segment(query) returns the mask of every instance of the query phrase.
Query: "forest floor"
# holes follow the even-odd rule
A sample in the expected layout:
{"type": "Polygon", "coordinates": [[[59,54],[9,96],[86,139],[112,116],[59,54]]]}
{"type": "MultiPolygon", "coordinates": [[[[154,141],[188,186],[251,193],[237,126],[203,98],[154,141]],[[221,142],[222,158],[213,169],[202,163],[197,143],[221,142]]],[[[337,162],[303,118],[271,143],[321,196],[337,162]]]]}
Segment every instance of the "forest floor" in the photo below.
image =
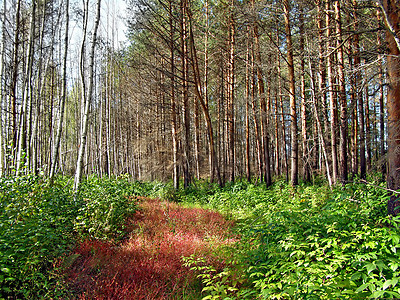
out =
{"type": "Polygon", "coordinates": [[[191,256],[200,257],[218,269],[224,268],[224,259],[214,253],[220,246],[227,245],[235,241],[235,237],[232,233],[233,221],[226,220],[222,215],[216,212],[200,208],[193,208],[183,207],[175,203],[167,202],[156,199],[137,197],[131,201],[138,201],[139,209],[127,222],[128,235],[124,240],[116,242],[111,241],[89,240],[84,241],[77,246],[73,253],[64,260],[66,278],[75,299],[201,299],[202,286],[195,273],[189,267],[185,267],[182,258],[191,256]]]}

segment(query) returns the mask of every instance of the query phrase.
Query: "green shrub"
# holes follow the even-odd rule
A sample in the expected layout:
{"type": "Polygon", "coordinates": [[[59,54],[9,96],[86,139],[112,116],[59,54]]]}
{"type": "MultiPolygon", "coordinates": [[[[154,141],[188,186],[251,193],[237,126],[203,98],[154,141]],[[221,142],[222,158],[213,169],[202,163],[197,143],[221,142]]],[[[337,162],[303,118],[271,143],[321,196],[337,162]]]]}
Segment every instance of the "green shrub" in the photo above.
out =
{"type": "Polygon", "coordinates": [[[82,204],[78,211],[75,221],[75,229],[82,235],[88,235],[93,238],[107,239],[111,238],[118,239],[125,237],[126,232],[124,231],[125,227],[126,219],[136,211],[137,207],[135,202],[128,197],[136,194],[137,186],[132,184],[126,179],[110,179],[93,176],[82,182],[78,198],[82,204]]]}
{"type": "Polygon", "coordinates": [[[262,299],[279,298],[351,299],[373,297],[400,298],[400,289],[397,285],[399,274],[398,266],[399,262],[397,252],[400,247],[397,220],[390,220],[385,216],[387,199],[386,193],[380,189],[363,185],[350,184],[335,189],[330,198],[316,204],[312,197],[305,198],[303,194],[295,194],[293,200],[279,201],[279,205],[272,206],[254,223],[248,227],[248,238],[241,241],[248,244],[246,256],[248,267],[248,274],[262,299]]]}
{"type": "MultiPolygon", "coordinates": [[[[398,252],[400,248],[399,219],[386,217],[387,194],[385,190],[374,186],[354,183],[336,187],[332,190],[322,182],[317,185],[301,184],[294,188],[279,180],[270,187],[239,182],[230,184],[223,188],[207,191],[193,188],[182,198],[184,202],[196,202],[229,214],[237,220],[237,229],[242,235],[230,257],[238,263],[221,272],[213,271],[210,266],[198,265],[196,261],[190,261],[193,266],[200,274],[209,298],[229,297],[226,299],[353,299],[376,298],[400,298],[400,287],[398,283],[400,275],[398,252]],[[227,283],[228,277],[239,265],[247,283],[229,290],[232,285],[227,283]],[[221,284],[222,278],[226,284],[221,284]]],[[[383,184],[378,179],[374,185],[383,184]]]]}
{"type": "Polygon", "coordinates": [[[202,294],[205,294],[202,300],[212,299],[210,300],[219,299],[232,299],[239,290],[239,286],[243,283],[242,273],[238,275],[238,270],[234,270],[234,263],[232,262],[221,270],[219,270],[211,264],[203,257],[196,257],[196,255],[192,255],[188,257],[183,257],[184,266],[189,267],[191,271],[195,272],[200,280],[202,285],[202,294]]]}
{"type": "Polygon", "coordinates": [[[124,228],[126,220],[136,209],[136,203],[127,197],[144,191],[148,188],[139,183],[132,183],[125,179],[102,179],[95,177],[91,177],[83,182],[81,190],[77,197],[73,197],[72,190],[72,179],[59,177],[51,187],[45,179],[39,176],[27,175],[25,176],[0,178],[0,299],[5,298],[21,299],[60,298],[65,296],[66,291],[56,267],[57,258],[73,247],[76,240],[88,237],[97,238],[120,238],[125,235],[124,228]]]}
{"type": "Polygon", "coordinates": [[[28,176],[0,178],[0,295],[5,298],[9,297],[16,298],[28,298],[35,299],[52,295],[53,297],[61,293],[59,283],[53,273],[53,260],[69,249],[73,228],[72,220],[78,209],[77,205],[68,194],[58,185],[50,187],[40,177],[28,176]]]}

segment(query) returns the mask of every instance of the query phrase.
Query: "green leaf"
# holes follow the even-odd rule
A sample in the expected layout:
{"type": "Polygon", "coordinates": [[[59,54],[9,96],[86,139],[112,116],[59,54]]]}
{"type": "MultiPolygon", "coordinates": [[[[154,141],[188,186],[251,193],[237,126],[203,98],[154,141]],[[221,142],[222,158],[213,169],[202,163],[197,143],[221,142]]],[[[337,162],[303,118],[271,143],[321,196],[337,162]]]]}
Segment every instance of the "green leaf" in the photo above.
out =
{"type": "Polygon", "coordinates": [[[388,293],[388,294],[397,298],[400,298],[400,293],[391,291],[387,291],[386,293],[388,293]]]}
{"type": "Polygon", "coordinates": [[[371,285],[371,283],[367,283],[362,285],[356,289],[356,293],[362,292],[363,291],[371,285]]]}
{"type": "Polygon", "coordinates": [[[4,281],[15,281],[16,279],[17,278],[9,277],[4,279],[6,280],[4,281]]]}
{"type": "Polygon", "coordinates": [[[367,270],[367,271],[369,275],[372,271],[376,269],[376,265],[374,263],[370,263],[365,266],[367,270]]]}
{"type": "Polygon", "coordinates": [[[370,297],[373,298],[378,298],[382,296],[384,293],[385,295],[385,291],[375,291],[375,293],[374,291],[370,297]]]}
{"type": "Polygon", "coordinates": [[[392,286],[392,280],[389,280],[385,281],[382,287],[383,290],[386,290],[391,284],[392,286]]]}
{"type": "Polygon", "coordinates": [[[390,238],[392,239],[393,243],[397,245],[397,243],[398,245],[400,241],[400,237],[397,235],[392,234],[390,238]]]}
{"type": "Polygon", "coordinates": [[[399,265],[398,264],[398,263],[393,262],[389,264],[390,267],[393,272],[395,272],[397,269],[399,265]]]}
{"type": "Polygon", "coordinates": [[[382,260],[378,260],[376,263],[377,267],[378,265],[379,271],[383,271],[382,270],[387,268],[387,267],[383,261],[382,260]]]}
{"type": "Polygon", "coordinates": [[[370,284],[369,287],[368,287],[371,292],[375,292],[376,288],[375,284],[370,284]]]}
{"type": "Polygon", "coordinates": [[[214,290],[214,287],[213,286],[209,286],[209,285],[205,287],[201,290],[203,291],[201,292],[210,291],[214,290]]]}
{"type": "Polygon", "coordinates": [[[399,280],[399,278],[395,277],[397,278],[394,278],[390,281],[392,281],[392,285],[393,287],[396,286],[399,280]]]}
{"type": "Polygon", "coordinates": [[[355,281],[361,278],[361,274],[358,272],[357,272],[352,275],[350,280],[355,281]]]}

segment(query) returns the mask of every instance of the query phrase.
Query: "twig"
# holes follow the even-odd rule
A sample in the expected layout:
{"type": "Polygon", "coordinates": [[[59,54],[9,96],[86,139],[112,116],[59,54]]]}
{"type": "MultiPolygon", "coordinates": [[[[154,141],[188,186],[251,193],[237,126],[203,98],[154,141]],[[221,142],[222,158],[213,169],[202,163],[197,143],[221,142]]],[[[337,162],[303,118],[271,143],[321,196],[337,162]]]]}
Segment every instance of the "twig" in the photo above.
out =
{"type": "Polygon", "coordinates": [[[367,180],[361,180],[358,182],[373,186],[377,188],[385,190],[391,192],[395,194],[400,194],[400,192],[398,191],[393,190],[388,188],[386,188],[379,186],[376,185],[366,181],[367,180]]]}

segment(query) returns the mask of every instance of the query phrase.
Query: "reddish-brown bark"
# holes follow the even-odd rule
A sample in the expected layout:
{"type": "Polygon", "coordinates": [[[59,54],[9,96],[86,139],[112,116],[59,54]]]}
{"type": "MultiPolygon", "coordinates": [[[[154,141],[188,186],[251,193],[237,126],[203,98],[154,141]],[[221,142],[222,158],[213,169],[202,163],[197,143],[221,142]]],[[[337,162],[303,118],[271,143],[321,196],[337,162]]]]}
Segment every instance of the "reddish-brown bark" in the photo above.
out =
{"type": "MultiPolygon", "coordinates": [[[[399,13],[399,6],[396,1],[385,0],[383,4],[387,17],[386,21],[388,28],[392,27],[395,31],[387,30],[386,37],[389,53],[387,60],[388,79],[389,83],[388,88],[387,102],[388,114],[388,161],[389,171],[387,180],[388,188],[394,190],[400,189],[400,80],[400,62],[399,58],[400,52],[394,36],[399,34],[399,24],[400,20],[399,13]]],[[[394,215],[398,215],[398,207],[400,206],[399,195],[392,195],[388,203],[388,213],[394,215]]]]}

